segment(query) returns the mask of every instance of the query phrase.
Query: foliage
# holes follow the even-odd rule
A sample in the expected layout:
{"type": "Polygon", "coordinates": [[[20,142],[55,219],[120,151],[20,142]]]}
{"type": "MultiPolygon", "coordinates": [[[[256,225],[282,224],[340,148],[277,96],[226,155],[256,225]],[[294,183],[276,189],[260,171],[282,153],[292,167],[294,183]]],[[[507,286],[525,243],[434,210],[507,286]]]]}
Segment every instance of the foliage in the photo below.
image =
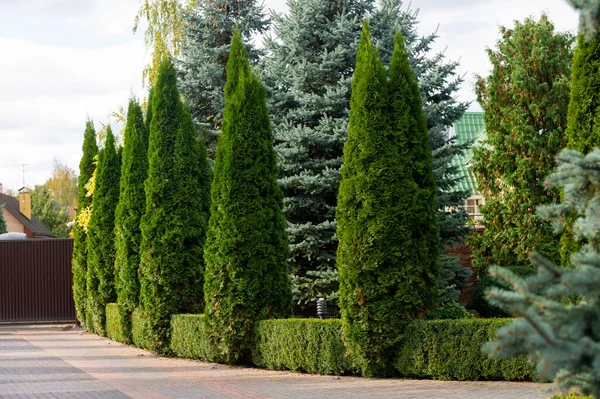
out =
{"type": "Polygon", "coordinates": [[[389,374],[390,358],[405,321],[424,316],[436,304],[439,240],[435,199],[436,189],[432,171],[431,151],[417,83],[409,67],[404,41],[399,33],[395,40],[396,49],[392,60],[389,83],[378,53],[372,44],[366,23],[361,38],[353,81],[348,139],[345,143],[342,172],[337,211],[339,244],[337,263],[340,274],[340,302],[346,344],[350,353],[359,364],[365,376],[389,374]]]}
{"type": "Polygon", "coordinates": [[[172,330],[171,349],[177,356],[208,361],[214,361],[219,357],[207,333],[206,324],[206,317],[202,314],[184,314],[180,315],[174,315],[171,320],[171,332],[172,330]]]}
{"type": "Polygon", "coordinates": [[[462,319],[455,320],[416,321],[409,324],[405,332],[401,348],[397,354],[395,362],[395,367],[402,377],[411,378],[431,378],[441,380],[506,380],[513,381],[532,380],[534,376],[534,367],[523,357],[507,360],[494,360],[481,351],[481,346],[494,339],[497,330],[510,323],[511,319],[462,319]]]}
{"type": "MultiPolygon", "coordinates": [[[[382,0],[376,6],[373,0],[311,0],[313,1],[288,1],[289,11],[286,15],[273,14],[273,36],[267,36],[263,75],[269,92],[269,100],[281,170],[279,182],[285,196],[284,211],[287,219],[291,254],[289,262],[294,278],[296,313],[306,314],[310,303],[324,296],[331,306],[337,304],[338,276],[335,266],[337,243],[335,214],[344,142],[347,136],[352,74],[354,69],[361,20],[366,16],[371,17],[374,42],[380,50],[383,61],[389,64],[393,51],[393,38],[397,29],[401,30],[409,49],[410,65],[418,78],[433,151],[435,174],[439,191],[438,196],[441,233],[444,243],[449,244],[468,233],[466,213],[458,208],[469,193],[458,191],[456,169],[448,165],[451,158],[465,150],[466,146],[456,146],[446,135],[448,127],[461,117],[468,105],[456,101],[456,93],[463,79],[455,73],[458,63],[448,61],[442,53],[433,54],[431,45],[437,38],[436,34],[422,35],[417,32],[417,10],[404,9],[401,0],[382,0]]],[[[447,281],[439,283],[444,287],[443,301],[453,299],[454,289],[445,290],[448,286],[465,284],[464,269],[445,256],[441,266],[452,274],[447,281]]]]}
{"type": "Polygon", "coordinates": [[[53,170],[50,178],[44,183],[44,187],[52,193],[53,200],[61,207],[65,207],[69,215],[69,220],[72,220],[74,215],[73,209],[77,207],[78,187],[78,179],[75,171],[64,164],[62,164],[55,158],[53,165],[53,170]]]}
{"type": "Polygon", "coordinates": [[[450,319],[456,320],[457,319],[473,318],[475,316],[467,310],[464,306],[460,304],[455,301],[448,301],[443,303],[430,314],[428,318],[437,320],[450,319]]]}
{"type": "Polygon", "coordinates": [[[110,303],[106,305],[106,333],[108,338],[115,341],[123,343],[131,343],[131,335],[130,331],[126,330],[119,312],[117,303],[110,303]]]}
{"type": "Polygon", "coordinates": [[[282,211],[282,194],[277,184],[277,163],[263,85],[251,70],[240,32],[235,31],[227,68],[228,79],[225,88],[225,105],[223,130],[216,156],[214,181],[211,189],[212,203],[205,253],[206,270],[205,294],[208,329],[212,342],[218,349],[221,360],[228,363],[248,362],[252,344],[254,323],[265,318],[286,317],[291,313],[291,290],[286,263],[288,248],[285,233],[285,221],[282,211]]]}
{"type": "Polygon", "coordinates": [[[32,214],[51,230],[55,237],[60,238],[68,238],[71,232],[71,228],[67,225],[68,221],[68,214],[67,209],[62,207],[54,198],[53,194],[45,185],[41,186],[34,186],[34,189],[31,193],[31,208],[32,214]]]}
{"type": "Polygon", "coordinates": [[[481,208],[484,218],[483,224],[485,228],[482,234],[472,235],[470,242],[474,249],[473,265],[479,276],[483,276],[490,264],[522,266],[528,266],[527,254],[534,249],[556,260],[559,256],[559,241],[548,223],[540,222],[535,213],[535,206],[559,202],[558,190],[547,190],[541,184],[546,175],[555,167],[554,157],[566,143],[565,129],[569,96],[571,45],[570,34],[556,33],[553,25],[544,14],[539,21],[529,18],[522,22],[516,22],[514,29],[500,28],[502,38],[496,50],[487,50],[493,66],[492,74],[486,78],[479,77],[476,90],[479,102],[485,112],[485,119],[487,139],[482,146],[475,149],[473,169],[477,177],[478,187],[487,201],[481,208]]]}
{"type": "Polygon", "coordinates": [[[580,22],[580,31],[585,35],[586,39],[590,40],[597,36],[600,25],[600,0],[567,0],[572,6],[581,11],[580,22]]]}
{"type": "Polygon", "coordinates": [[[105,325],[106,319],[105,312],[107,304],[116,300],[114,269],[115,252],[114,239],[115,212],[119,199],[119,183],[121,166],[112,131],[108,126],[104,147],[100,152],[93,201],[93,207],[87,233],[88,260],[87,279],[87,308],[86,323],[87,327],[101,335],[105,335],[105,325]]]}
{"type": "Polygon", "coordinates": [[[149,350],[153,350],[153,345],[150,339],[151,335],[151,327],[149,323],[149,318],[142,308],[137,308],[132,314],[131,324],[132,328],[131,333],[131,337],[133,342],[136,347],[149,350]]]}
{"type": "Polygon", "coordinates": [[[258,322],[256,330],[257,342],[253,352],[253,363],[257,366],[275,370],[303,371],[312,373],[337,375],[344,374],[353,374],[357,372],[346,352],[341,336],[341,321],[337,319],[322,320],[316,319],[286,319],[284,320],[269,320],[258,322]]]}
{"type": "Polygon", "coordinates": [[[188,103],[195,124],[202,132],[209,151],[209,156],[213,159],[216,149],[217,139],[222,123],[222,113],[224,106],[224,97],[223,93],[226,81],[226,67],[229,56],[231,39],[236,25],[242,31],[251,63],[255,64],[263,51],[254,47],[251,41],[253,37],[265,33],[268,27],[268,22],[263,12],[263,5],[257,0],[238,1],[234,0],[226,0],[206,1],[196,1],[196,4],[183,13],[183,35],[180,55],[176,63],[180,91],[188,103]]]}
{"type": "Polygon", "coordinates": [[[135,99],[130,99],[127,114],[127,122],[125,126],[123,156],[121,171],[119,202],[116,209],[115,222],[115,279],[117,294],[118,309],[120,316],[120,322],[126,338],[126,342],[130,341],[131,331],[131,314],[139,303],[139,283],[138,272],[140,261],[139,253],[141,241],[140,221],[145,211],[145,194],[144,183],[147,177],[148,161],[148,136],[141,108],[135,99]]]}
{"type": "MultiPolygon", "coordinates": [[[[77,320],[83,325],[87,324],[85,316],[87,307],[87,277],[88,259],[87,238],[86,229],[78,221],[74,227],[74,243],[72,264],[73,282],[73,291],[77,320]]],[[[96,168],[94,160],[98,152],[95,130],[92,121],[87,120],[83,143],[83,154],[79,164],[78,193],[77,199],[78,207],[77,214],[78,218],[92,203],[92,197],[87,195],[86,184],[91,178],[96,168]]]]}
{"type": "Polygon", "coordinates": [[[6,221],[4,217],[3,212],[5,204],[1,203],[3,204],[0,204],[0,234],[4,234],[7,233],[7,226],[6,221]]]}
{"type": "Polygon", "coordinates": [[[148,178],[145,183],[146,207],[141,223],[142,242],[140,252],[141,261],[139,270],[140,284],[140,304],[148,320],[149,335],[146,339],[148,348],[156,352],[165,353],[169,351],[170,328],[170,318],[173,314],[202,311],[203,306],[203,247],[209,208],[209,197],[210,171],[203,143],[198,142],[189,112],[182,102],[176,84],[176,72],[170,59],[165,59],[161,65],[151,99],[152,107],[148,156],[149,160],[148,178]]]}
{"type": "Polygon", "coordinates": [[[505,280],[510,286],[511,290],[492,289],[489,294],[491,302],[504,308],[519,319],[499,331],[498,340],[486,348],[495,356],[510,356],[527,352],[536,362],[538,373],[544,378],[553,379],[559,388],[567,391],[573,388],[581,389],[583,395],[600,396],[600,371],[597,360],[600,356],[598,331],[600,327],[600,307],[598,301],[598,284],[600,280],[600,259],[597,224],[600,213],[600,150],[596,149],[585,156],[573,150],[563,150],[557,158],[558,170],[546,179],[546,186],[563,189],[563,203],[542,207],[537,211],[544,219],[553,220],[555,229],[559,232],[564,226],[565,220],[574,213],[578,215],[573,225],[574,234],[584,239],[586,243],[572,257],[573,269],[560,268],[538,253],[532,254],[531,259],[538,268],[538,273],[533,276],[522,278],[511,272],[498,267],[492,268],[491,274],[505,280]]]}

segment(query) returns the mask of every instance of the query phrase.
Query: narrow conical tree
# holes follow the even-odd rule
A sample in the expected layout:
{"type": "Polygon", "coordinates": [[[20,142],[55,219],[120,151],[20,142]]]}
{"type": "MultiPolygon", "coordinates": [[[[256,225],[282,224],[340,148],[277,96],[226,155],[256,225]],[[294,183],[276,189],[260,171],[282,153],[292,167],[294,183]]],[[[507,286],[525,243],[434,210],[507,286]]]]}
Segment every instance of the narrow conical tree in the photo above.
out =
{"type": "Polygon", "coordinates": [[[145,184],[146,202],[145,214],[141,223],[142,241],[140,253],[140,303],[149,327],[149,334],[146,341],[149,349],[162,353],[169,352],[170,336],[170,319],[173,314],[201,312],[203,307],[202,281],[203,267],[203,247],[208,216],[210,178],[209,167],[205,152],[201,150],[202,143],[197,143],[190,113],[182,102],[176,84],[176,73],[170,59],[165,59],[161,65],[150,99],[151,107],[149,148],[148,152],[149,162],[148,177],[145,184]]]}
{"type": "Polygon", "coordinates": [[[92,212],[89,223],[87,237],[88,259],[87,282],[87,301],[88,315],[91,319],[86,316],[86,324],[91,330],[103,335],[105,334],[106,315],[105,308],[107,304],[116,300],[115,279],[114,272],[115,250],[114,239],[115,213],[119,198],[119,186],[121,167],[115,143],[115,139],[110,126],[107,126],[104,147],[100,152],[94,192],[92,212]]]}
{"type": "MultiPolygon", "coordinates": [[[[87,245],[87,236],[86,229],[79,222],[77,217],[74,229],[74,242],[72,266],[73,280],[73,292],[77,318],[82,325],[86,325],[87,275],[88,254],[87,245]]],[[[92,121],[87,120],[83,144],[83,154],[80,161],[78,183],[77,214],[78,216],[90,206],[92,202],[92,198],[87,195],[86,186],[93,174],[95,169],[94,159],[98,153],[98,148],[96,140],[96,133],[92,121]]]]}
{"type": "Polygon", "coordinates": [[[219,142],[216,158],[215,177],[211,191],[212,201],[209,228],[205,250],[206,270],[205,294],[208,331],[223,361],[231,363],[248,361],[252,344],[254,323],[259,320],[274,317],[288,317],[291,312],[291,287],[286,264],[288,250],[283,213],[283,196],[277,184],[277,167],[264,89],[257,76],[252,72],[240,34],[237,30],[233,37],[227,71],[228,80],[225,89],[225,102],[223,132],[219,142]]]}
{"type": "Polygon", "coordinates": [[[145,211],[145,194],[144,183],[147,177],[148,161],[148,152],[147,147],[148,135],[144,121],[142,110],[135,99],[129,101],[126,127],[124,133],[124,143],[121,173],[119,203],[116,210],[115,223],[115,246],[116,250],[115,265],[115,273],[118,309],[125,337],[129,340],[131,339],[131,316],[138,304],[139,296],[139,287],[138,270],[140,261],[139,252],[141,241],[140,221],[145,211]]]}

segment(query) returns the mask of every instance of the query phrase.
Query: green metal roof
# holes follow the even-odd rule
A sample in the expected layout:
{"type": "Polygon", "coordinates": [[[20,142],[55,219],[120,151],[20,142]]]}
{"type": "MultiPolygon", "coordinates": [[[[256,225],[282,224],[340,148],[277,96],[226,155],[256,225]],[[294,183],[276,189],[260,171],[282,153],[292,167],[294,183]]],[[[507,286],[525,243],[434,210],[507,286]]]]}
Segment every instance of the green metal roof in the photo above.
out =
{"type": "MultiPolygon", "coordinates": [[[[474,142],[471,147],[483,141],[486,137],[485,133],[484,112],[466,112],[463,117],[454,124],[451,129],[451,134],[456,140],[456,144],[463,144],[469,142],[474,142]]],[[[460,175],[464,177],[458,184],[456,188],[462,191],[467,191],[471,194],[477,194],[477,185],[475,177],[469,166],[473,155],[471,148],[465,152],[463,156],[457,156],[452,159],[451,164],[458,168],[460,175]]]]}

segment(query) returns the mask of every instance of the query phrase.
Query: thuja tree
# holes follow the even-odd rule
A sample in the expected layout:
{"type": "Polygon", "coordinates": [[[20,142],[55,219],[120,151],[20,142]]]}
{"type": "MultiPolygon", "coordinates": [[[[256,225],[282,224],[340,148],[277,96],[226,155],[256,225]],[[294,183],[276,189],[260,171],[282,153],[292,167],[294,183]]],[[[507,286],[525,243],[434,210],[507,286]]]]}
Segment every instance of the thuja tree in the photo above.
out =
{"type": "MultiPolygon", "coordinates": [[[[79,217],[77,217],[74,229],[74,243],[72,264],[73,284],[73,294],[77,317],[78,321],[84,326],[86,323],[87,277],[88,254],[86,229],[79,222],[79,217]]],[[[77,216],[91,205],[92,197],[87,195],[86,185],[91,178],[95,169],[94,158],[97,156],[98,150],[96,139],[96,133],[92,121],[87,121],[84,134],[83,147],[83,154],[79,166],[77,208],[77,216]]]]}
{"type": "MultiPolygon", "coordinates": [[[[600,115],[599,111],[600,99],[600,38],[596,37],[588,41],[580,34],[573,59],[572,72],[572,80],[567,122],[567,137],[568,141],[567,148],[575,150],[586,154],[596,147],[600,147],[600,115]]],[[[570,256],[579,249],[580,244],[573,234],[572,223],[568,223],[561,238],[561,264],[567,268],[570,264],[570,256]]]]}
{"type": "Polygon", "coordinates": [[[5,204],[1,203],[3,204],[0,204],[0,234],[4,234],[7,233],[7,226],[5,218],[4,220],[3,212],[5,204]]]}
{"type": "Polygon", "coordinates": [[[407,54],[401,34],[395,38],[396,49],[392,60],[389,84],[385,69],[371,40],[367,23],[361,35],[353,81],[348,138],[344,147],[342,174],[337,209],[339,244],[337,255],[337,265],[340,275],[340,303],[346,347],[365,376],[386,375],[390,373],[392,357],[405,321],[422,316],[436,303],[437,253],[439,249],[435,197],[436,189],[432,171],[431,150],[417,82],[409,67],[407,54]]]}
{"type": "Polygon", "coordinates": [[[88,227],[87,236],[88,261],[87,278],[87,304],[86,325],[93,331],[105,335],[106,314],[105,309],[107,304],[116,300],[114,268],[115,255],[114,234],[116,208],[119,201],[119,186],[121,167],[115,144],[115,138],[109,125],[106,130],[104,146],[100,152],[92,206],[92,211],[88,227]]]}
{"type": "Polygon", "coordinates": [[[531,259],[538,269],[537,275],[525,278],[520,278],[506,269],[495,267],[491,269],[491,274],[509,283],[511,290],[493,289],[489,294],[492,301],[512,313],[518,319],[498,332],[498,339],[486,348],[496,356],[510,356],[526,353],[532,358],[542,378],[553,379],[558,386],[566,391],[575,388],[596,398],[600,397],[600,370],[597,363],[600,358],[600,305],[598,295],[598,285],[600,281],[600,253],[597,224],[600,217],[600,150],[596,149],[585,156],[578,152],[570,150],[563,150],[558,157],[558,170],[545,180],[548,186],[562,189],[564,200],[559,204],[542,207],[537,211],[543,218],[554,220],[555,229],[561,230],[565,222],[573,213],[579,215],[574,224],[574,232],[585,239],[586,243],[572,257],[573,268],[568,269],[560,267],[539,253],[532,255],[531,259]]]}
{"type": "Polygon", "coordinates": [[[215,165],[215,175],[211,191],[212,200],[210,221],[205,250],[206,271],[205,292],[207,324],[208,333],[222,361],[229,363],[248,362],[253,342],[253,329],[256,322],[262,319],[288,317],[291,313],[291,287],[286,264],[288,250],[285,232],[285,221],[282,211],[282,194],[277,184],[277,163],[263,85],[251,69],[240,33],[236,32],[233,37],[227,71],[223,132],[220,138],[215,165]]]}
{"type": "Polygon", "coordinates": [[[138,304],[139,294],[139,286],[138,271],[140,260],[139,252],[141,241],[140,221],[145,211],[145,194],[144,183],[147,177],[148,161],[148,136],[141,108],[136,100],[131,99],[128,107],[127,120],[124,132],[124,142],[121,172],[119,204],[116,209],[115,224],[115,246],[116,250],[115,265],[115,273],[118,309],[125,336],[131,340],[131,316],[138,304]]]}
{"type": "Polygon", "coordinates": [[[256,63],[262,52],[252,45],[251,38],[266,32],[268,25],[261,2],[254,0],[241,1],[227,0],[203,1],[197,2],[183,13],[182,18],[184,24],[183,39],[180,55],[176,64],[178,72],[178,82],[180,90],[189,105],[195,124],[204,135],[210,156],[214,158],[218,135],[222,125],[224,102],[224,88],[226,80],[226,65],[228,60],[231,41],[234,29],[237,25],[243,33],[251,63],[256,63]]]}
{"type": "Polygon", "coordinates": [[[555,165],[554,159],[559,150],[565,146],[570,77],[571,41],[569,34],[556,33],[553,25],[544,14],[538,22],[529,18],[522,22],[516,22],[514,29],[501,28],[502,39],[495,50],[487,50],[493,67],[492,74],[486,78],[479,78],[476,89],[479,102],[485,112],[485,119],[487,139],[474,153],[473,169],[477,177],[478,185],[486,200],[486,204],[482,207],[484,232],[472,236],[471,243],[474,249],[473,266],[481,276],[491,264],[529,267],[528,253],[535,250],[554,260],[559,259],[559,241],[548,222],[539,221],[534,208],[539,205],[558,203],[560,195],[557,190],[543,187],[542,182],[555,165]]]}
{"type": "Polygon", "coordinates": [[[176,83],[176,71],[170,59],[165,59],[161,64],[151,97],[151,116],[148,154],[149,158],[148,177],[145,184],[146,206],[141,222],[142,239],[141,243],[139,275],[140,281],[140,304],[149,329],[147,340],[148,348],[160,353],[168,353],[170,341],[170,319],[173,314],[201,312],[203,308],[203,252],[209,203],[210,170],[203,143],[197,141],[189,109],[182,103],[176,83]]]}
{"type": "MultiPolygon", "coordinates": [[[[371,15],[374,42],[381,52],[382,59],[387,63],[391,61],[394,34],[399,28],[406,39],[411,67],[419,79],[424,110],[429,128],[439,192],[441,234],[446,245],[465,235],[467,215],[461,211],[448,211],[462,204],[468,193],[457,190],[456,171],[448,166],[453,156],[465,150],[447,140],[445,133],[450,125],[461,117],[468,105],[454,100],[462,80],[456,73],[457,63],[445,60],[443,54],[431,54],[431,44],[438,37],[434,34],[424,36],[418,35],[416,13],[403,7],[400,0],[383,0],[376,8],[373,0],[313,0],[300,2],[290,1],[287,15],[273,15],[274,34],[266,40],[267,55],[264,62],[264,79],[269,93],[270,107],[281,171],[279,182],[285,196],[284,211],[289,224],[288,231],[291,253],[289,261],[295,282],[295,298],[303,309],[305,304],[323,296],[335,302],[337,298],[338,279],[335,262],[337,244],[335,212],[343,147],[347,134],[351,79],[354,67],[361,20],[367,15],[371,15]]],[[[439,282],[445,287],[461,282],[465,276],[455,262],[448,258],[446,280],[439,282]]]]}

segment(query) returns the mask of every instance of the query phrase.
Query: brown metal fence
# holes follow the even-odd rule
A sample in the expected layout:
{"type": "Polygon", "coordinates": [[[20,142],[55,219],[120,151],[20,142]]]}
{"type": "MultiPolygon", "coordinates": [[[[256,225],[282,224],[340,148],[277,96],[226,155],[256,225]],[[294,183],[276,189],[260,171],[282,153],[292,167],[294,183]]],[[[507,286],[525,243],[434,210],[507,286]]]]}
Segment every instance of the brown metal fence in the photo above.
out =
{"type": "Polygon", "coordinates": [[[0,323],[9,322],[67,322],[75,321],[75,311],[72,293],[72,285],[71,262],[73,247],[73,239],[53,239],[43,240],[31,239],[33,240],[0,241],[0,323]]]}

